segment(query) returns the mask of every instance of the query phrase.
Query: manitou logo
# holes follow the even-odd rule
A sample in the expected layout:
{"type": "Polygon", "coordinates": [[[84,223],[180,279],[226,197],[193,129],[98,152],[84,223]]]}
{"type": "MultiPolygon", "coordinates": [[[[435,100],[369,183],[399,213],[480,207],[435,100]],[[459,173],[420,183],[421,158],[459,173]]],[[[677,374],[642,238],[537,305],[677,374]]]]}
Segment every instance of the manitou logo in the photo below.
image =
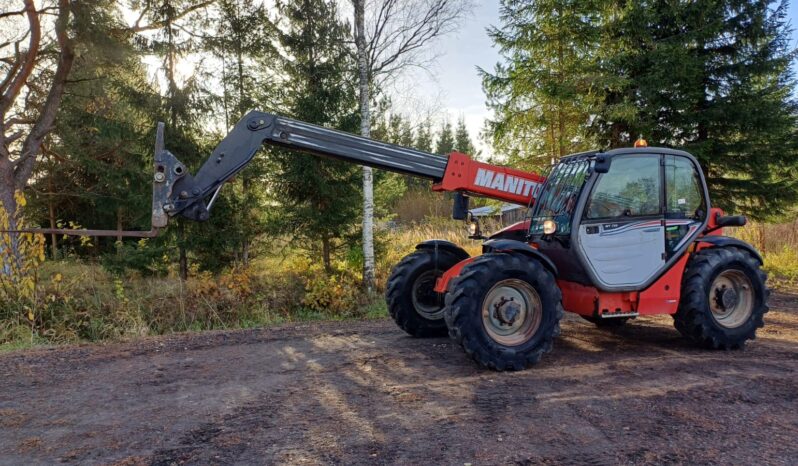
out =
{"type": "Polygon", "coordinates": [[[539,195],[542,184],[534,181],[511,175],[506,175],[503,173],[496,173],[493,171],[480,168],[477,173],[475,183],[478,186],[514,194],[526,196],[531,196],[535,198],[539,195]]]}

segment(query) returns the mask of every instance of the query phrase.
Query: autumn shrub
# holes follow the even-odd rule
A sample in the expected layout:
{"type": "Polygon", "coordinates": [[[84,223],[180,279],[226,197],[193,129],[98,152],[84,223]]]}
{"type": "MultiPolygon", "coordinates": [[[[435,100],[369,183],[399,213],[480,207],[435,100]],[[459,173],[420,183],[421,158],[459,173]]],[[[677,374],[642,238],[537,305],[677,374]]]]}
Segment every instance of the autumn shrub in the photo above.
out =
{"type": "MultiPolygon", "coordinates": [[[[26,233],[14,234],[3,232],[0,236],[0,338],[12,338],[34,323],[37,318],[38,308],[36,285],[39,277],[38,268],[45,258],[44,251],[44,239],[42,235],[26,233]]],[[[13,223],[0,202],[0,230],[9,230],[13,223]]],[[[24,229],[29,227],[25,218],[18,213],[13,219],[16,229],[24,229]]],[[[18,190],[15,194],[15,201],[20,208],[25,206],[26,199],[18,190]]]]}

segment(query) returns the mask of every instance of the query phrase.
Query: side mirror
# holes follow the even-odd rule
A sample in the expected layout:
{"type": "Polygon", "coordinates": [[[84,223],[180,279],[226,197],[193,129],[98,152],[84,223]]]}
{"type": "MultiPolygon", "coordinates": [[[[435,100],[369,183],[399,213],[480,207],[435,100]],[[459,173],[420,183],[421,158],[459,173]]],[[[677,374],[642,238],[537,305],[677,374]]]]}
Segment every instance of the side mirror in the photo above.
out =
{"type": "Polygon", "coordinates": [[[461,192],[455,192],[453,201],[453,205],[452,218],[456,220],[467,220],[469,213],[469,197],[461,192]]]}
{"type": "Polygon", "coordinates": [[[724,227],[741,227],[747,224],[747,218],[744,216],[720,216],[720,215],[716,217],[716,225],[721,228],[724,227]]]}
{"type": "Polygon", "coordinates": [[[610,158],[605,154],[599,154],[596,155],[594,166],[594,171],[597,173],[608,173],[610,166],[610,158]]]}
{"type": "Polygon", "coordinates": [[[468,239],[485,239],[486,237],[482,235],[481,228],[478,217],[469,212],[467,215],[468,230],[469,234],[468,239]]]}

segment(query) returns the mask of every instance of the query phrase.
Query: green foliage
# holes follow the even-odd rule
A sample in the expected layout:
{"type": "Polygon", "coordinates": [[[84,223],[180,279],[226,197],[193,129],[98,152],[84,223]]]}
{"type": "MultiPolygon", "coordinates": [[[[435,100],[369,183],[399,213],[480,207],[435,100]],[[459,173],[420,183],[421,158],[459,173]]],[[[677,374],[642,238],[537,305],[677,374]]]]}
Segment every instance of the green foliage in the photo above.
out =
{"type": "Polygon", "coordinates": [[[416,140],[414,145],[416,149],[426,152],[432,152],[432,147],[433,143],[432,138],[432,126],[431,122],[429,118],[422,121],[417,132],[416,140]]]}
{"type": "Polygon", "coordinates": [[[470,137],[465,122],[465,120],[462,116],[458,121],[454,136],[454,150],[466,154],[471,155],[475,157],[479,155],[470,137]]]}
{"type": "Polygon", "coordinates": [[[444,155],[447,155],[455,149],[455,141],[451,123],[447,119],[442,126],[440,131],[435,149],[436,153],[444,155]]]}
{"type": "MultiPolygon", "coordinates": [[[[353,67],[353,59],[344,42],[351,39],[348,26],[339,20],[335,3],[324,0],[297,0],[277,3],[281,20],[278,24],[282,59],[273,65],[284,73],[283,93],[279,107],[281,112],[300,120],[356,133],[359,124],[354,87],[350,72],[353,67]]],[[[271,150],[268,157],[269,167],[265,176],[275,203],[268,213],[268,225],[272,234],[291,235],[298,247],[313,251],[330,273],[334,250],[339,248],[342,242],[351,241],[358,221],[361,203],[360,184],[360,170],[354,165],[290,151],[271,150]]]]}
{"type": "Polygon", "coordinates": [[[497,150],[508,155],[514,164],[538,169],[566,153],[594,147],[627,147],[641,134],[653,145],[681,148],[693,153],[701,162],[716,206],[762,219],[779,215],[798,198],[798,139],[796,135],[798,108],[791,94],[795,82],[789,67],[794,54],[789,45],[790,31],[786,19],[785,1],[708,1],[569,2],[547,1],[506,1],[502,3],[502,26],[490,32],[508,62],[491,73],[483,73],[484,87],[497,118],[489,124],[497,150]]]}
{"type": "Polygon", "coordinates": [[[790,33],[786,20],[786,3],[775,1],[700,1],[683,3],[635,2],[614,8],[608,16],[601,51],[603,76],[618,76],[595,113],[594,131],[599,141],[610,146],[628,145],[641,133],[652,144],[682,148],[696,156],[703,166],[715,205],[728,210],[743,212],[755,218],[765,218],[781,212],[798,198],[795,174],[798,167],[798,142],[795,137],[797,108],[791,94],[794,83],[789,66],[794,55],[790,47],[790,33]]]}
{"type": "MultiPolygon", "coordinates": [[[[61,220],[102,228],[149,229],[150,192],[139,187],[148,185],[147,167],[151,154],[153,114],[159,111],[160,100],[150,85],[136,49],[130,40],[110,32],[121,27],[118,7],[111,1],[81,2],[75,6],[76,56],[72,74],[60,108],[51,140],[43,148],[43,158],[32,184],[31,206],[40,224],[56,225],[61,220]]],[[[113,249],[112,241],[104,244],[106,250],[113,249]]],[[[70,245],[62,241],[63,248],[70,245]]]]}
{"type": "Polygon", "coordinates": [[[497,117],[487,123],[496,149],[508,155],[512,164],[532,169],[539,169],[549,164],[551,160],[587,147],[585,135],[591,101],[595,95],[593,87],[601,82],[594,73],[596,51],[598,44],[601,7],[603,2],[547,0],[508,1],[501,1],[502,27],[489,29],[489,35],[502,51],[506,64],[498,64],[493,73],[481,71],[489,105],[497,117]]]}

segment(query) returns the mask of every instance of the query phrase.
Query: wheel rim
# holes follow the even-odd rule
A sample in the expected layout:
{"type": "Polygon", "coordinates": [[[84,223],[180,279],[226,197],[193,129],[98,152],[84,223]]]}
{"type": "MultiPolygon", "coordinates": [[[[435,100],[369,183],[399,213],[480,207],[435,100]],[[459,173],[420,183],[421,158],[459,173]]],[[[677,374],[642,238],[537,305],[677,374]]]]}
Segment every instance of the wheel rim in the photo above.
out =
{"type": "Polygon", "coordinates": [[[709,302],[713,317],[718,324],[726,328],[737,328],[746,322],[753,312],[754,300],[754,293],[751,281],[741,270],[725,270],[715,278],[709,291],[709,302]]]}
{"type": "Polygon", "coordinates": [[[482,305],[482,316],[483,324],[489,336],[498,343],[507,346],[517,346],[529,341],[539,328],[542,318],[542,305],[539,295],[531,285],[524,281],[516,279],[507,279],[496,283],[487,293],[482,305]]]}
{"type": "Polygon", "coordinates": [[[434,271],[430,270],[420,274],[413,284],[412,291],[412,299],[413,305],[417,313],[423,317],[430,320],[437,320],[442,318],[444,309],[443,302],[443,295],[434,291],[437,275],[434,271]]]}

